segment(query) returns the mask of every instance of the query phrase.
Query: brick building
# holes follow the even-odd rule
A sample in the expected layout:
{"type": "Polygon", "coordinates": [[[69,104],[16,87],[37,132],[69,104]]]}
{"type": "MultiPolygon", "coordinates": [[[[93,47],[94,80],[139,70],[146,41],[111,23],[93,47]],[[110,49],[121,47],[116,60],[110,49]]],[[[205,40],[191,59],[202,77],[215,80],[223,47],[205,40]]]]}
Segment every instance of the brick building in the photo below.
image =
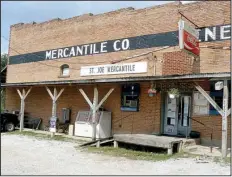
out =
{"type": "MultiPolygon", "coordinates": [[[[23,23],[12,25],[10,31],[9,56],[10,56],[5,85],[6,91],[6,109],[10,111],[20,110],[20,98],[16,89],[33,88],[25,100],[25,111],[32,116],[42,118],[41,130],[48,121],[52,113],[52,101],[45,87],[52,89],[56,87],[58,91],[64,88],[63,92],[57,101],[57,118],[61,117],[62,108],[71,108],[71,123],[74,124],[78,111],[91,109],[79,89],[84,91],[90,100],[93,100],[94,88],[98,88],[99,102],[110,89],[114,89],[102,106],[112,113],[112,133],[127,133],[162,134],[178,136],[184,136],[191,131],[198,131],[201,135],[201,143],[209,144],[211,132],[213,137],[213,143],[220,146],[222,134],[222,117],[202,96],[195,87],[195,83],[199,84],[215,101],[218,105],[222,107],[222,91],[214,91],[215,81],[230,77],[230,28],[230,1],[208,1],[187,4],[181,4],[177,2],[136,10],[132,8],[128,8],[97,15],[87,14],[67,19],[56,19],[40,23],[23,24],[23,23]],[[196,58],[179,49],[178,36],[178,22],[182,16],[179,12],[196,24],[200,32],[200,57],[196,58]],[[167,93],[170,88],[178,88],[180,95],[177,99],[170,100],[167,93]],[[150,88],[155,88],[158,92],[152,96],[147,93],[150,88]],[[175,113],[168,113],[169,103],[177,106],[172,108],[175,113]],[[131,93],[135,87],[135,94],[131,93]],[[187,105],[188,109],[184,109],[187,105]]],[[[228,139],[230,142],[230,117],[228,115],[228,139]]],[[[186,22],[189,21],[183,17],[186,22]]]]}

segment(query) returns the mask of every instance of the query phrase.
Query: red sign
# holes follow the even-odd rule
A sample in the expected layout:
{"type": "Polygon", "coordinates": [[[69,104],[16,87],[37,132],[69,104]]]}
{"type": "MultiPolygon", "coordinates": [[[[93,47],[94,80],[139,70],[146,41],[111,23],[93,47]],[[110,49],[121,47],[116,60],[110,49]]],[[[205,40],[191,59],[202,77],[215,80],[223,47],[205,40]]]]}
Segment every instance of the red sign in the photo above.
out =
{"type": "Polygon", "coordinates": [[[180,49],[183,49],[197,56],[199,56],[200,52],[199,45],[199,34],[198,30],[197,30],[192,27],[188,25],[182,20],[180,20],[179,23],[179,43],[180,49]]]}

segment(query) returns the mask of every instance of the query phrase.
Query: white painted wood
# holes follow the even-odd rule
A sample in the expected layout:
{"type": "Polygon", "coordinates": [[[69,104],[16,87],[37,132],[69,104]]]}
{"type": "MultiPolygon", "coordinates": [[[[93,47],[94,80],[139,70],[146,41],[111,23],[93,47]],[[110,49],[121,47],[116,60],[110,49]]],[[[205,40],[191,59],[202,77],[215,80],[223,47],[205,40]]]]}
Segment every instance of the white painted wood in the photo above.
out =
{"type": "Polygon", "coordinates": [[[22,95],[24,99],[25,97],[25,89],[23,87],[22,95]]]}
{"type": "Polygon", "coordinates": [[[54,92],[53,97],[54,98],[53,101],[52,112],[52,116],[55,117],[56,117],[56,102],[57,92],[56,88],[54,88],[54,92]]]}
{"type": "Polygon", "coordinates": [[[24,98],[21,99],[21,103],[20,116],[20,131],[21,133],[24,128],[24,98]]]}
{"type": "MultiPolygon", "coordinates": [[[[82,89],[79,89],[80,92],[83,96],[91,108],[92,110],[92,128],[93,130],[92,135],[92,139],[95,140],[97,135],[96,134],[96,113],[100,107],[113,91],[115,89],[113,88],[109,90],[109,91],[104,97],[98,105],[98,90],[96,86],[94,89],[94,96],[93,103],[91,103],[90,99],[88,97],[82,89]]],[[[99,135],[98,136],[99,138],[99,135]]]]}
{"type": "Polygon", "coordinates": [[[114,88],[111,88],[108,92],[100,102],[97,106],[96,110],[98,110],[100,107],[106,100],[109,96],[114,90],[114,88]]]}
{"type": "Polygon", "coordinates": [[[114,142],[114,148],[118,148],[118,143],[115,139],[114,142]]]}
{"type": "Polygon", "coordinates": [[[92,126],[93,130],[92,135],[92,139],[95,140],[96,138],[96,113],[97,109],[96,109],[98,102],[98,91],[97,87],[94,87],[94,97],[93,102],[92,117],[92,126]]]}
{"type": "Polygon", "coordinates": [[[54,100],[53,94],[52,94],[50,90],[46,85],[46,89],[52,100],[54,100]]]}
{"type": "Polygon", "coordinates": [[[85,93],[82,89],[79,89],[80,92],[83,96],[89,105],[91,109],[93,109],[93,105],[86,94],[85,93]]]}
{"type": "Polygon", "coordinates": [[[20,131],[21,133],[24,128],[24,116],[25,104],[25,100],[28,95],[30,92],[32,88],[30,87],[28,91],[27,90],[27,94],[26,92],[24,88],[23,87],[22,94],[18,88],[17,91],[19,95],[21,100],[20,111],[20,131]]]}
{"type": "Polygon", "coordinates": [[[223,108],[222,125],[222,156],[224,159],[227,155],[227,119],[228,103],[228,90],[227,81],[225,78],[224,82],[223,95],[223,108]]]}
{"type": "Polygon", "coordinates": [[[231,113],[231,109],[232,108],[228,109],[227,114],[228,117],[231,113]]]}
{"type": "Polygon", "coordinates": [[[97,141],[96,146],[98,149],[100,146],[100,141],[101,140],[97,141]]]}
{"type": "Polygon", "coordinates": [[[59,93],[56,97],[56,99],[57,101],[59,97],[60,97],[64,90],[64,89],[65,88],[61,89],[59,93]]]}
{"type": "MultiPolygon", "coordinates": [[[[53,95],[50,89],[46,86],[46,89],[52,100],[52,117],[56,117],[57,115],[57,101],[59,97],[60,97],[64,90],[64,88],[61,89],[58,95],[57,94],[57,90],[55,86],[54,89],[53,95]]],[[[52,138],[55,134],[55,132],[51,132],[51,136],[52,138]]]]}
{"type": "Polygon", "coordinates": [[[32,87],[31,86],[24,97],[25,100],[26,98],[31,91],[32,87]]]}
{"type": "Polygon", "coordinates": [[[23,97],[19,89],[17,89],[17,91],[21,99],[23,99],[23,97]]]}
{"type": "Polygon", "coordinates": [[[222,115],[223,115],[223,111],[222,110],[213,99],[209,96],[207,92],[205,92],[196,82],[196,85],[195,86],[198,91],[205,97],[216,110],[222,115]]]}

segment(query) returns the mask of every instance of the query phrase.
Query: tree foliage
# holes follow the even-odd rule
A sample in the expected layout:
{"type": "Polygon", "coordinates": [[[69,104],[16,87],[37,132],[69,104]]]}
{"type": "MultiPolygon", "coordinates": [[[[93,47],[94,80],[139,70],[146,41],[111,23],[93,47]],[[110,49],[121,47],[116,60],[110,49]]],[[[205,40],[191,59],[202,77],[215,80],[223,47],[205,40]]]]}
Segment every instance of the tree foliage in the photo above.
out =
{"type": "Polygon", "coordinates": [[[1,69],[2,69],[7,65],[8,59],[8,54],[1,54],[1,69]]]}
{"type": "MultiPolygon", "coordinates": [[[[7,65],[8,59],[8,54],[1,54],[1,70],[7,65]]],[[[1,89],[1,112],[4,110],[5,106],[5,91],[2,87],[1,89]]]]}

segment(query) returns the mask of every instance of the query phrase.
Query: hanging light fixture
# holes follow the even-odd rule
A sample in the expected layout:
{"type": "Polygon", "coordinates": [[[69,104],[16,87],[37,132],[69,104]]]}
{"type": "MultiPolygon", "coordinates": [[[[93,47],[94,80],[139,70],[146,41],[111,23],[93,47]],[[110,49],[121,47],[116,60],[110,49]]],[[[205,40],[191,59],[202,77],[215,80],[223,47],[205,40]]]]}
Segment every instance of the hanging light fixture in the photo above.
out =
{"type": "Polygon", "coordinates": [[[149,97],[153,97],[157,92],[156,88],[156,84],[155,86],[152,80],[151,87],[148,91],[148,93],[149,97]]]}

